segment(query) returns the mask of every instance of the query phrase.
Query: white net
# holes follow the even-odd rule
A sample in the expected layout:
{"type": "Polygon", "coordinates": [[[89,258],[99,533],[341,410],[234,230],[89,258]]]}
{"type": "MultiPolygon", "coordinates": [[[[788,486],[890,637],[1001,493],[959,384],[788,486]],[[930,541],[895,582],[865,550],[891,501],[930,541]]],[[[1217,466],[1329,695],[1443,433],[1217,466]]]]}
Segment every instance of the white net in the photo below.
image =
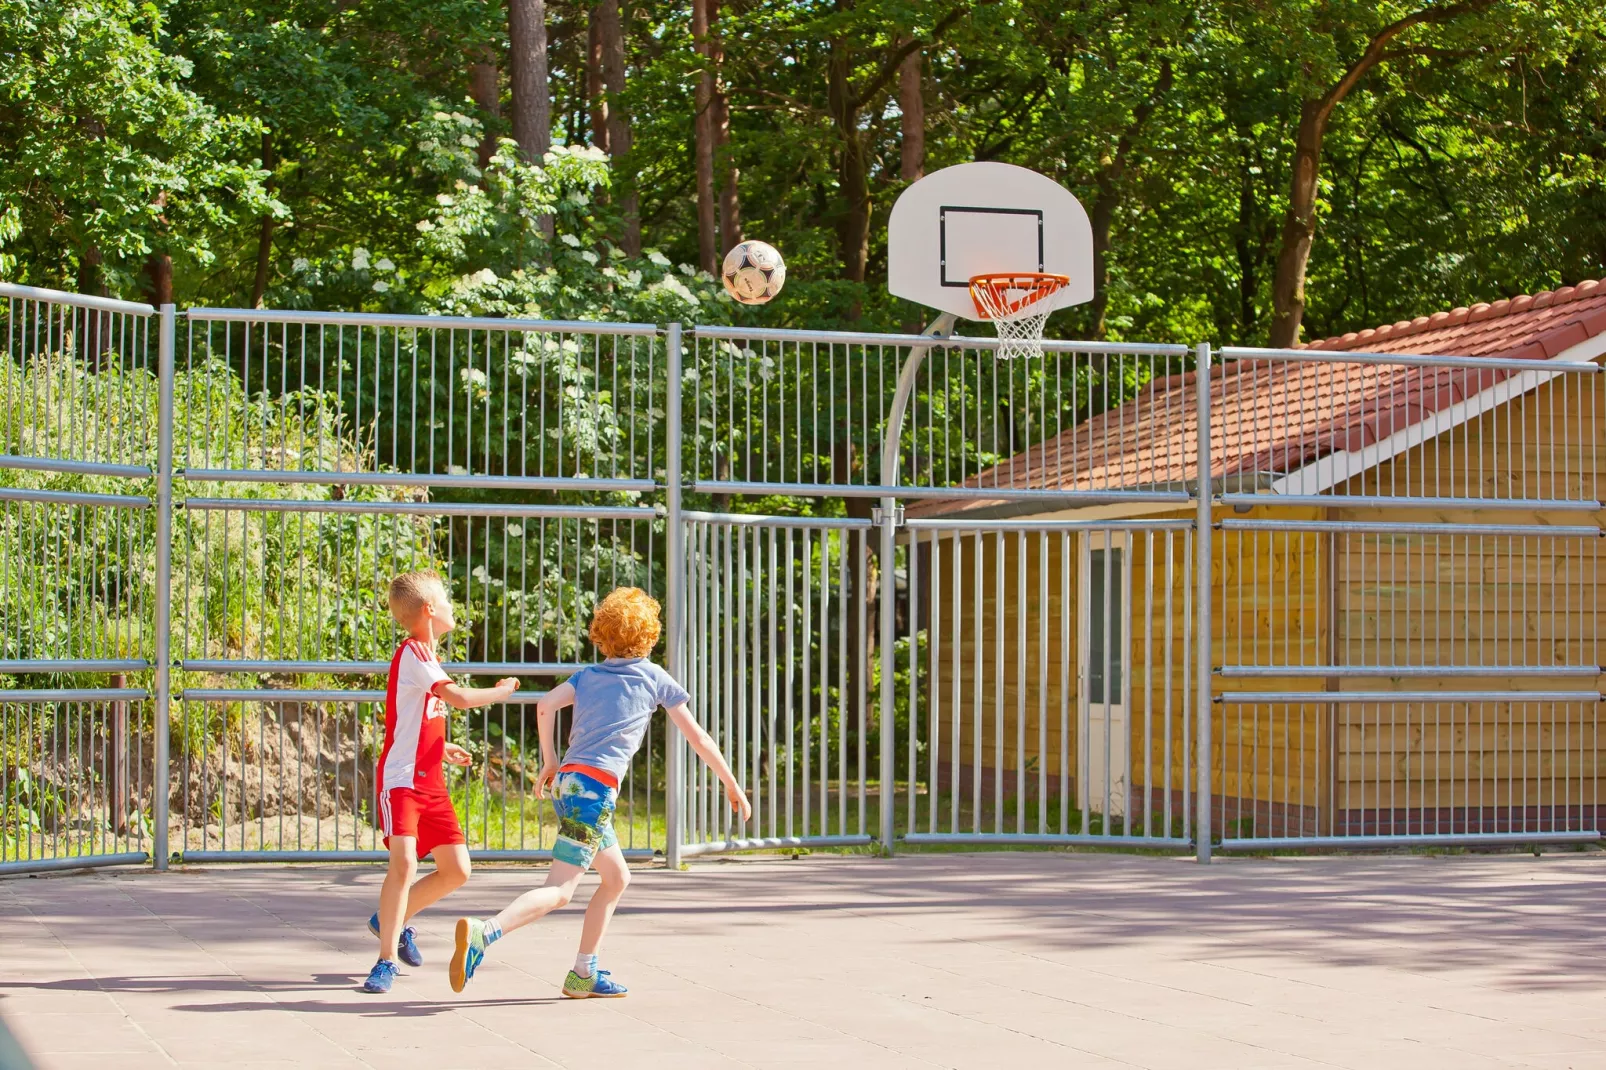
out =
{"type": "Polygon", "coordinates": [[[1000,343],[996,351],[998,359],[1035,358],[1042,355],[1042,339],[1047,317],[1053,309],[1052,304],[1044,299],[1059,289],[1066,280],[1059,276],[1025,275],[1011,278],[982,276],[972,280],[970,290],[979,312],[994,323],[1000,343]]]}

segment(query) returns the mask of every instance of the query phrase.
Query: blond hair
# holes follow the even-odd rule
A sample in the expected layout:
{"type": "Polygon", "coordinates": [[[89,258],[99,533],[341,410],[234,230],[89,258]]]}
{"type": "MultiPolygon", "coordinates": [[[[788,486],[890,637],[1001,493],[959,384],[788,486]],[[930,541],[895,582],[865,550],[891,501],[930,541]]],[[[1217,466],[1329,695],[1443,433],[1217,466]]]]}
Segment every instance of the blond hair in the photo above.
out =
{"type": "Polygon", "coordinates": [[[404,627],[410,627],[420,608],[430,601],[433,596],[431,585],[437,586],[444,594],[445,585],[442,577],[433,570],[417,570],[398,575],[392,580],[388,590],[388,605],[393,617],[404,627]]]}
{"type": "Polygon", "coordinates": [[[590,638],[605,657],[644,657],[654,649],[660,636],[660,604],[643,590],[633,587],[621,587],[610,592],[596,607],[589,631],[590,638]]]}

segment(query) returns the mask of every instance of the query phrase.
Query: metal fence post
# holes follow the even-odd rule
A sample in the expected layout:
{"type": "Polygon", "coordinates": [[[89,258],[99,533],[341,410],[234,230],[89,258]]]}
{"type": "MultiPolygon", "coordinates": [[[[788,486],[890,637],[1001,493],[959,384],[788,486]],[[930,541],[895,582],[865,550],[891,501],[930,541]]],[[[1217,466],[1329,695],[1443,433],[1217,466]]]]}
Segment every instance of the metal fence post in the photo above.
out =
{"type": "Polygon", "coordinates": [[[898,510],[896,498],[886,497],[880,501],[880,581],[879,636],[881,671],[879,692],[880,786],[879,836],[883,854],[891,855],[894,851],[896,789],[895,784],[895,667],[896,663],[894,617],[895,584],[894,579],[898,510]]]}
{"type": "Polygon", "coordinates": [[[1197,693],[1196,858],[1199,863],[1209,864],[1212,852],[1212,776],[1211,763],[1213,696],[1212,647],[1213,491],[1211,473],[1210,425],[1211,415],[1210,392],[1211,346],[1207,343],[1197,345],[1196,377],[1198,432],[1198,476],[1196,484],[1196,571],[1197,693]]]}
{"type": "MultiPolygon", "coordinates": [[[[682,328],[680,323],[669,323],[666,334],[666,438],[665,489],[666,511],[666,577],[667,657],[669,673],[685,685],[685,587],[684,536],[682,511],[682,328]]],[[[665,859],[672,872],[680,868],[683,827],[685,744],[673,727],[665,727],[666,812],[665,859]]]]}
{"type": "Polygon", "coordinates": [[[169,861],[170,742],[169,738],[171,639],[171,564],[175,349],[176,345],[176,308],[172,303],[160,306],[158,385],[159,389],[158,452],[156,471],[156,542],[154,676],[155,716],[154,738],[153,863],[156,870],[167,870],[169,861]]]}

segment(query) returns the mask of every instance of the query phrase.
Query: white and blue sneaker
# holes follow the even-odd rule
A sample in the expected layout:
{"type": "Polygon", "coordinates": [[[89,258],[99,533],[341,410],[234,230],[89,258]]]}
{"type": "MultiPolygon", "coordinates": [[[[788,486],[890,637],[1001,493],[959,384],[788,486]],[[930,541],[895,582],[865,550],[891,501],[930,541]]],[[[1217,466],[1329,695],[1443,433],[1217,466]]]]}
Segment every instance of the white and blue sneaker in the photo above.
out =
{"type": "Polygon", "coordinates": [[[399,971],[397,964],[389,960],[382,959],[376,962],[362,987],[362,991],[375,994],[383,994],[389,992],[399,971]]]}
{"type": "MultiPolygon", "coordinates": [[[[414,927],[408,926],[403,929],[398,941],[397,952],[401,961],[410,967],[417,968],[422,966],[424,961],[416,943],[416,931],[414,927]]],[[[368,927],[371,933],[377,938],[380,934],[380,926],[377,912],[369,918],[368,927]]]]}

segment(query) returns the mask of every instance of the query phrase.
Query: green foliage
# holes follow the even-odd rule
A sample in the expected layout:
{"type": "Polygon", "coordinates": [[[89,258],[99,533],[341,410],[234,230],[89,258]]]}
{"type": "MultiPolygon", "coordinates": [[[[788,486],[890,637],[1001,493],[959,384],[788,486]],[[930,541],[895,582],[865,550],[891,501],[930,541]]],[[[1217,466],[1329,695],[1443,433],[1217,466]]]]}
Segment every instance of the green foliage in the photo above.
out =
{"type": "MultiPolygon", "coordinates": [[[[174,614],[185,625],[175,632],[182,658],[216,658],[272,650],[305,651],[326,659],[351,660],[388,655],[395,634],[382,595],[397,561],[412,567],[438,567],[435,520],[354,514],[321,515],[312,539],[302,513],[179,510],[173,522],[174,614]]],[[[154,613],[155,531],[153,512],[13,502],[0,512],[0,569],[9,595],[0,602],[0,658],[138,658],[148,656],[154,613]]],[[[155,442],[143,422],[131,427],[129,416],[156,412],[156,382],[145,370],[89,369],[68,355],[51,352],[22,367],[0,361],[1,453],[37,453],[90,427],[122,424],[126,433],[99,436],[94,459],[112,464],[155,465],[155,442]]],[[[338,401],[311,391],[288,403],[246,395],[239,379],[220,363],[204,363],[180,372],[176,384],[178,453],[236,467],[262,463],[260,439],[305,443],[309,458],[328,465],[350,464],[358,452],[349,435],[341,438],[338,401]]],[[[104,477],[0,468],[0,486],[62,491],[129,493],[128,484],[104,477]]],[[[334,488],[304,484],[290,488],[250,485],[228,489],[233,496],[329,500],[334,488]]],[[[357,486],[342,493],[347,500],[389,500],[397,490],[357,486]]],[[[68,675],[56,683],[92,685],[100,677],[68,675]]],[[[199,497],[221,490],[204,484],[189,489],[199,497]]]]}
{"type": "Polygon", "coordinates": [[[228,244],[233,226],[244,218],[287,211],[263,187],[263,174],[247,149],[260,124],[249,115],[219,112],[186,84],[193,68],[187,57],[167,51],[165,7],[124,0],[4,0],[0,10],[0,147],[0,242],[13,250],[1,268],[44,283],[63,282],[68,263],[97,262],[122,290],[151,252],[175,254],[200,270],[214,262],[216,243],[228,244]]]}
{"type": "Polygon", "coordinates": [[[1051,331],[1158,340],[1258,342],[1266,332],[1301,113],[1339,81],[1389,21],[1424,13],[1337,105],[1325,139],[1308,289],[1307,335],[1324,334],[1606,273],[1605,17],[1582,1],[1480,0],[1460,5],[1364,4],[1349,0],[1071,5],[1029,0],[917,5],[902,0],[726,6],[718,13],[719,83],[730,105],[731,135],[718,163],[736,168],[746,233],[778,244],[790,262],[788,291],[760,312],[737,309],[690,266],[697,257],[693,98],[709,61],[695,50],[686,3],[626,5],[626,89],[616,102],[634,130],[631,154],[606,166],[592,151],[587,4],[548,3],[554,152],[527,164],[504,142],[482,169],[480,139],[507,133],[505,11],[479,2],[225,5],[213,0],[164,0],[160,3],[4,0],[0,23],[0,274],[31,281],[96,280],[124,293],[149,250],[174,252],[181,300],[238,306],[248,300],[264,248],[268,304],[502,315],[911,328],[923,315],[884,294],[886,212],[903,185],[896,51],[906,39],[922,43],[927,170],[971,159],[1002,159],[1037,168],[1067,184],[1110,230],[1104,287],[1094,305],[1059,313],[1051,331]],[[647,254],[625,257],[614,185],[638,189],[647,254]],[[503,96],[495,115],[465,98],[467,62],[500,64],[503,96]],[[856,214],[869,213],[864,254],[853,239],[856,214]]]}

